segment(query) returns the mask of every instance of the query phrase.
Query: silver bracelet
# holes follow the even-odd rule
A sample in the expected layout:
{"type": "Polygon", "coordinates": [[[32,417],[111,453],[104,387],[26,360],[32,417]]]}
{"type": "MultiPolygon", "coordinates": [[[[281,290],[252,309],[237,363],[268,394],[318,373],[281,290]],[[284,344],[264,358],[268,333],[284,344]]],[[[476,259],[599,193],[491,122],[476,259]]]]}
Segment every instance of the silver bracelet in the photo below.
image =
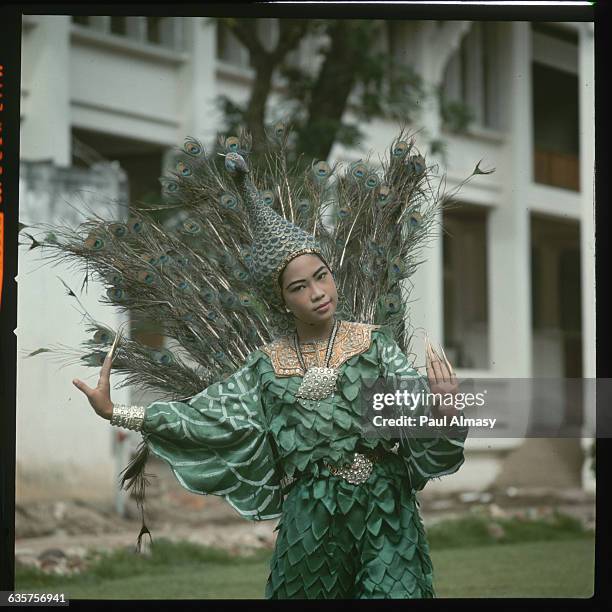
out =
{"type": "Polygon", "coordinates": [[[141,430],[144,422],[145,412],[145,406],[114,404],[110,421],[111,425],[137,431],[141,430]]]}

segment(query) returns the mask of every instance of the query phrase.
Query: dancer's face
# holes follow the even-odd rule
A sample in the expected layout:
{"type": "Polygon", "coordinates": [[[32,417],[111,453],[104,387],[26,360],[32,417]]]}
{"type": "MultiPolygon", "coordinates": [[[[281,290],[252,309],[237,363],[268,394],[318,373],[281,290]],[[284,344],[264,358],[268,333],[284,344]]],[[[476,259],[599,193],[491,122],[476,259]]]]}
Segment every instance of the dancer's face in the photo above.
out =
{"type": "Polygon", "coordinates": [[[332,318],[336,310],[338,298],[337,290],[332,274],[324,262],[316,255],[307,254],[301,255],[290,261],[284,270],[280,278],[283,298],[286,306],[297,319],[309,324],[320,324],[332,318]]]}

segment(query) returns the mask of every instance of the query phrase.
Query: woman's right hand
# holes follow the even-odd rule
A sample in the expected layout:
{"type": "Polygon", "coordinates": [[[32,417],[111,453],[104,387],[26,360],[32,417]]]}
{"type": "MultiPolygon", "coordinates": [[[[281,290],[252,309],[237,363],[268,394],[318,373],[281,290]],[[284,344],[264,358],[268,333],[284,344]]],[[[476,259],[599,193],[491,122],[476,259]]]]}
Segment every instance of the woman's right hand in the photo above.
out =
{"type": "Polygon", "coordinates": [[[110,350],[103,363],[100,373],[98,383],[96,388],[91,388],[79,379],[73,379],[73,384],[87,396],[90,404],[98,415],[105,419],[110,420],[112,415],[113,407],[110,396],[110,374],[112,358],[110,350]]]}

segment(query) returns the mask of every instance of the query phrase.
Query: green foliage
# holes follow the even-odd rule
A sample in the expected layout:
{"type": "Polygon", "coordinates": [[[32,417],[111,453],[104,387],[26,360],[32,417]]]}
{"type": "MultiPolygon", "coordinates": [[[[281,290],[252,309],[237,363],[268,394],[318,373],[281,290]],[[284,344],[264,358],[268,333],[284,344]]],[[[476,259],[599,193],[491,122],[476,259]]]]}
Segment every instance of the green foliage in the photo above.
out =
{"type": "MultiPolygon", "coordinates": [[[[434,569],[434,583],[438,597],[496,597],[591,597],[593,592],[594,544],[592,537],[547,542],[537,541],[503,545],[503,550],[491,545],[447,549],[432,548],[431,552],[434,569]]],[[[254,558],[234,558],[231,564],[206,560],[177,565],[167,564],[149,568],[147,572],[134,574],[123,564],[120,578],[102,579],[90,573],[79,577],[46,576],[18,565],[16,576],[16,590],[32,592],[64,592],[68,598],[103,599],[214,599],[263,598],[271,551],[267,550],[254,558]]]]}
{"type": "Polygon", "coordinates": [[[563,513],[555,512],[550,517],[533,520],[527,520],[516,517],[495,519],[476,516],[470,516],[458,519],[446,520],[428,528],[427,534],[431,549],[441,549],[493,545],[500,544],[508,545],[524,542],[561,540],[592,537],[592,531],[585,529],[579,520],[563,513]]]}
{"type": "MultiPolygon", "coordinates": [[[[142,575],[167,571],[170,567],[188,566],[196,564],[212,563],[220,565],[235,565],[237,561],[236,557],[223,550],[203,546],[185,541],[175,542],[160,538],[152,543],[150,555],[136,553],[134,550],[120,549],[104,553],[94,560],[90,552],[89,559],[91,564],[88,570],[80,574],[60,577],[62,582],[77,583],[85,581],[114,580],[129,576],[142,575]]],[[[16,582],[37,587],[54,586],[60,580],[59,576],[47,574],[31,566],[16,564],[16,582]]],[[[269,557],[269,550],[262,549],[247,557],[240,557],[240,563],[246,564],[257,563],[269,557]]]]}
{"type": "Polygon", "coordinates": [[[445,128],[454,133],[460,133],[466,131],[473,122],[475,117],[472,109],[467,105],[461,101],[448,99],[444,94],[441,87],[438,91],[438,98],[441,118],[445,128]]]}
{"type": "MultiPolygon", "coordinates": [[[[380,117],[395,120],[404,124],[415,121],[426,97],[430,95],[421,77],[412,67],[397,59],[385,50],[386,23],[380,21],[364,20],[348,20],[343,27],[338,27],[337,20],[305,20],[309,24],[302,36],[326,34],[327,38],[314,51],[315,56],[306,68],[290,62],[287,55],[280,57],[269,55],[269,62],[274,62],[276,73],[280,78],[279,105],[275,110],[278,117],[291,124],[304,153],[312,159],[325,159],[329,150],[323,143],[329,143],[331,133],[333,141],[349,148],[355,148],[364,136],[359,124],[380,117]],[[335,98],[344,110],[350,110],[355,119],[350,121],[342,119],[347,113],[324,113],[324,119],[318,111],[315,101],[335,98]],[[349,50],[340,67],[333,55],[338,49],[349,50]],[[341,91],[337,90],[339,73],[346,83],[350,83],[349,91],[339,85],[341,91]],[[316,72],[311,66],[318,66],[316,72]]],[[[233,133],[242,125],[248,125],[253,133],[255,127],[249,124],[252,99],[241,105],[227,96],[218,96],[217,103],[223,114],[225,133],[233,133]]],[[[251,20],[220,19],[221,24],[239,36],[256,35],[251,20]]],[[[270,89],[266,94],[267,100],[271,93],[270,89]]]]}
{"type": "Polygon", "coordinates": [[[246,104],[242,105],[238,104],[229,97],[224,95],[219,95],[216,99],[216,105],[223,115],[223,120],[222,133],[229,134],[234,134],[238,133],[239,128],[245,124],[245,116],[247,111],[246,104]]]}

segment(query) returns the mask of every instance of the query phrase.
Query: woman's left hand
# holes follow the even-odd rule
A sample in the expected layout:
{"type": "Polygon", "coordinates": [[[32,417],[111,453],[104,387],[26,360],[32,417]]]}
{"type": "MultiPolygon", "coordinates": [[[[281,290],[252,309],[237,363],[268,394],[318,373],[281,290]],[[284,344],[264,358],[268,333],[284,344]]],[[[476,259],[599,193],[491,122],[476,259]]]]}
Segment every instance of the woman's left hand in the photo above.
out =
{"type": "MultiPolygon", "coordinates": [[[[444,395],[449,394],[455,395],[458,391],[459,387],[455,373],[442,348],[441,350],[442,356],[439,355],[433,348],[427,337],[426,339],[426,366],[429,384],[431,393],[444,395]]],[[[440,405],[433,405],[432,410],[436,416],[456,416],[460,411],[455,409],[454,405],[442,404],[440,405]]]]}

